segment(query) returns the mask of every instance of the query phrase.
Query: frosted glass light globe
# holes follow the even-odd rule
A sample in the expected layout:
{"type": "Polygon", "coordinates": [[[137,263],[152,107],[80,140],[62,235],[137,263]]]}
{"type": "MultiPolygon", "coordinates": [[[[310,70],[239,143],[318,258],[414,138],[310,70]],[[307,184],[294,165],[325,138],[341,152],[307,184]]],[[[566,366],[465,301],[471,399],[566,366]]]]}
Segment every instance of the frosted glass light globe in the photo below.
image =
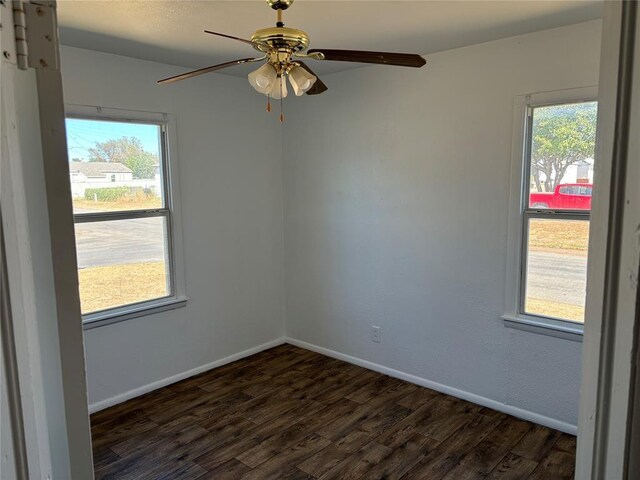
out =
{"type": "Polygon", "coordinates": [[[289,72],[289,80],[296,96],[300,96],[307,92],[314,84],[316,82],[317,78],[301,66],[294,66],[289,72]]]}
{"type": "Polygon", "coordinates": [[[276,78],[276,80],[271,90],[268,94],[271,98],[276,99],[286,98],[288,93],[287,90],[287,84],[285,78],[282,76],[276,78]]]}
{"type": "Polygon", "coordinates": [[[249,82],[254,89],[259,92],[264,94],[268,94],[276,83],[277,75],[276,69],[268,63],[266,63],[253,72],[249,73],[248,78],[249,82]]]}

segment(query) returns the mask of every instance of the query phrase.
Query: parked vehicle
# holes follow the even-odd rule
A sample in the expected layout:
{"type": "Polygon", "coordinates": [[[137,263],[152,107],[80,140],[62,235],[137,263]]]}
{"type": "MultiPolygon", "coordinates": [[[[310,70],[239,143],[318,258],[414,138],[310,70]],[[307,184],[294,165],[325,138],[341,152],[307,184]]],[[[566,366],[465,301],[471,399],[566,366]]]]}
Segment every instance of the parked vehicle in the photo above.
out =
{"type": "Polygon", "coordinates": [[[558,184],[553,192],[533,193],[530,194],[529,204],[530,208],[558,209],[575,210],[591,210],[592,184],[576,184],[558,184]]]}

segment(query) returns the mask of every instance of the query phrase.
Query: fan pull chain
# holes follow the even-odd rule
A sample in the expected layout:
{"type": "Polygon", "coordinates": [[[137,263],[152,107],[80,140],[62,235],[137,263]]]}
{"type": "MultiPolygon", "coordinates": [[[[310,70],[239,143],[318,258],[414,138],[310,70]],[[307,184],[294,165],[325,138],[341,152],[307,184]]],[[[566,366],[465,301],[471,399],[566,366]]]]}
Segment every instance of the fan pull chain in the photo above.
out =
{"type": "Polygon", "coordinates": [[[284,76],[281,76],[280,85],[280,122],[282,123],[284,122],[283,103],[283,84],[286,80],[284,76]]]}
{"type": "Polygon", "coordinates": [[[271,106],[270,97],[271,96],[267,95],[267,104],[266,111],[270,113],[271,111],[271,106]]]}

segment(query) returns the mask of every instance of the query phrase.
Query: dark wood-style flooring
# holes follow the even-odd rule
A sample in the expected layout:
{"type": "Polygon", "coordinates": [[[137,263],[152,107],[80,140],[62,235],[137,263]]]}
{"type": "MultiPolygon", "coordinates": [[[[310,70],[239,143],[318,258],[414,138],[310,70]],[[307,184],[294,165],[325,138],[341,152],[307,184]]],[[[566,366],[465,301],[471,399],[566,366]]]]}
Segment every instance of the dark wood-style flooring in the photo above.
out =
{"type": "Polygon", "coordinates": [[[573,478],[575,452],[574,437],[375,372],[289,345],[282,345],[191,378],[94,414],[91,418],[96,479],[235,479],[250,480],[337,479],[427,479],[431,480],[500,479],[552,480],[573,478]]]}

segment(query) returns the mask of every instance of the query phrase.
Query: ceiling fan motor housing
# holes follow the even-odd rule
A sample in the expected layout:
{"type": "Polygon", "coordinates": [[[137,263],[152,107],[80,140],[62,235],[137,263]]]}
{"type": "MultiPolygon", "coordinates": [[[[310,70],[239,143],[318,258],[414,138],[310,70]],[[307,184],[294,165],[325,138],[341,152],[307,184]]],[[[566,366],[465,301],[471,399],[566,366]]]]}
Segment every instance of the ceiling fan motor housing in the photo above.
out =
{"type": "Polygon", "coordinates": [[[269,49],[259,44],[266,44],[275,49],[286,49],[292,52],[298,52],[307,49],[309,45],[309,37],[307,33],[301,30],[287,27],[270,27],[258,30],[251,36],[251,41],[258,44],[253,46],[258,50],[262,51],[266,53],[269,49]]]}
{"type": "Polygon", "coordinates": [[[294,0],[266,0],[268,4],[272,9],[277,10],[285,10],[290,7],[294,0]]]}

